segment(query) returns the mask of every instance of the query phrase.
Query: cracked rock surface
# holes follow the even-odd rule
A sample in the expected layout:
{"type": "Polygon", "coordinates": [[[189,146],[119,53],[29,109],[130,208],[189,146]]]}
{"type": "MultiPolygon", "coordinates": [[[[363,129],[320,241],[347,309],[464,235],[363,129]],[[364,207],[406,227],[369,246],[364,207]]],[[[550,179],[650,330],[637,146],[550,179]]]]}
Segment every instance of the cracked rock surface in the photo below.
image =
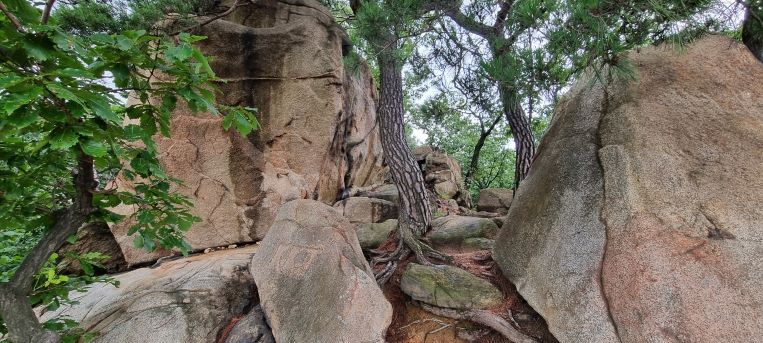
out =
{"type": "Polygon", "coordinates": [[[261,304],[277,342],[339,342],[352,343],[384,342],[384,335],[392,320],[392,307],[378,286],[371,270],[362,253],[354,228],[331,207],[320,202],[309,200],[295,200],[282,206],[269,233],[261,243],[258,252],[253,258],[251,272],[257,285],[261,304]]]}
{"type": "Polygon", "coordinates": [[[151,342],[160,343],[204,343],[215,342],[218,334],[234,317],[242,314],[249,304],[250,300],[255,298],[253,281],[248,269],[253,254],[257,249],[255,245],[243,248],[224,250],[166,262],[155,268],[142,268],[113,276],[120,284],[118,288],[109,284],[97,283],[84,292],[71,295],[79,304],[62,307],[55,311],[41,314],[42,321],[57,317],[66,317],[76,320],[86,330],[99,333],[93,342],[98,343],[104,342],[137,343],[151,342]]]}
{"type": "Polygon", "coordinates": [[[527,178],[521,185],[493,249],[495,260],[531,306],[545,318],[552,333],[562,342],[758,342],[763,333],[763,178],[763,66],[740,44],[722,36],[709,36],[692,44],[679,54],[668,47],[646,48],[628,55],[638,78],[634,81],[617,81],[605,87],[585,81],[576,86],[560,104],[527,178]]]}
{"type": "MultiPolygon", "coordinates": [[[[211,68],[226,82],[219,85],[218,99],[227,104],[255,107],[260,128],[247,137],[222,129],[221,118],[180,108],[173,114],[171,138],[157,137],[161,163],[169,175],[184,181],[176,190],[194,202],[193,214],[202,219],[186,233],[185,238],[195,250],[261,240],[274,220],[276,212],[282,204],[295,199],[313,199],[332,204],[345,188],[370,186],[383,180],[382,153],[376,121],[376,92],[369,69],[362,63],[356,68],[345,70],[342,55],[347,43],[346,35],[334,21],[330,12],[314,0],[256,1],[236,9],[231,15],[203,26],[194,33],[209,37],[198,45],[211,58],[211,68]]],[[[132,238],[125,234],[133,223],[127,221],[112,228],[129,264],[134,265],[153,261],[170,252],[160,251],[150,254],[132,247],[132,238]]],[[[125,207],[115,210],[128,216],[134,209],[125,207]]],[[[120,188],[129,189],[133,186],[121,179],[120,188]]]]}

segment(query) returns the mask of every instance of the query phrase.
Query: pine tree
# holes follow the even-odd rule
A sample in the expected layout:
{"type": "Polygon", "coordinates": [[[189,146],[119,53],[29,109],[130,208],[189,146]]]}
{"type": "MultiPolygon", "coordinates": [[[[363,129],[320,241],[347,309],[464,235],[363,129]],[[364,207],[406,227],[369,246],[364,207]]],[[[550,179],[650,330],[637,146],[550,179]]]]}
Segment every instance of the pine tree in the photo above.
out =
{"type": "Polygon", "coordinates": [[[394,251],[377,256],[372,261],[374,265],[384,265],[376,275],[378,283],[382,284],[389,280],[396,268],[399,261],[413,253],[419,263],[430,264],[428,257],[447,258],[426,244],[421,239],[431,225],[431,200],[419,167],[406,143],[404,123],[402,68],[406,57],[403,51],[405,42],[401,37],[414,34],[419,24],[418,20],[424,11],[420,2],[415,0],[379,0],[377,1],[352,1],[352,7],[356,14],[356,26],[360,34],[370,46],[371,52],[375,55],[380,77],[380,98],[377,112],[386,164],[390,167],[391,176],[399,191],[399,216],[397,233],[398,243],[394,251]]]}

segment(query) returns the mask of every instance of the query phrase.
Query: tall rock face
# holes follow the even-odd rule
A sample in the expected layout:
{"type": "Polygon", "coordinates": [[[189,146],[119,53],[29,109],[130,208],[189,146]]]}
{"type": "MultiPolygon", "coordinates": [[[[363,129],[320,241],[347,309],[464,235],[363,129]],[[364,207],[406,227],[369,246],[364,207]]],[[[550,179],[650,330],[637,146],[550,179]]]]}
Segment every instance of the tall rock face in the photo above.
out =
{"type": "MultiPolygon", "coordinates": [[[[177,110],[172,121],[172,138],[160,138],[158,143],[162,162],[169,174],[184,182],[177,190],[196,204],[192,212],[203,220],[188,231],[185,238],[195,250],[263,239],[281,204],[294,199],[313,199],[332,204],[344,188],[368,186],[382,178],[382,152],[375,123],[376,93],[368,67],[345,68],[342,51],[348,49],[346,35],[334,21],[329,11],[313,0],[280,0],[275,1],[256,1],[238,8],[228,16],[200,27],[196,33],[209,37],[200,44],[200,49],[212,58],[212,67],[221,79],[219,98],[223,103],[256,107],[261,128],[248,137],[222,130],[220,118],[177,110]]],[[[115,226],[113,230],[130,264],[150,261],[167,252],[147,254],[132,247],[132,238],[125,235],[130,223],[115,226]]],[[[129,214],[131,209],[121,209],[122,213],[129,214]]]]}
{"type": "Polygon", "coordinates": [[[552,332],[562,342],[758,342],[763,333],[763,132],[763,67],[742,45],[723,37],[711,36],[698,41],[679,53],[667,48],[647,48],[629,55],[637,75],[637,81],[619,81],[605,87],[585,81],[572,90],[560,105],[527,179],[522,184],[494,247],[494,258],[525,299],[546,319],[552,332]]]}

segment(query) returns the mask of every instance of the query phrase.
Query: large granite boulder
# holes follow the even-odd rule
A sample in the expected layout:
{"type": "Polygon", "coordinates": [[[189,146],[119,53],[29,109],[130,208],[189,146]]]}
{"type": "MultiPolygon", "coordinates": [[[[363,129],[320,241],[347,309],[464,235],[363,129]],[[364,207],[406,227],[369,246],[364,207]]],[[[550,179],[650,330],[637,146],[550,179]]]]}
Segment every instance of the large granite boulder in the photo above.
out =
{"type": "MultiPolygon", "coordinates": [[[[209,37],[198,44],[201,50],[212,57],[211,68],[226,82],[220,84],[219,99],[224,103],[255,107],[261,127],[249,137],[243,137],[232,130],[227,132],[222,129],[221,118],[203,114],[194,114],[184,108],[177,110],[172,120],[171,138],[157,137],[162,165],[170,175],[184,181],[176,190],[196,204],[192,212],[203,220],[189,230],[185,237],[195,250],[262,239],[272,223],[278,209],[285,201],[312,198],[332,205],[344,188],[366,186],[382,181],[382,153],[376,121],[376,92],[369,69],[364,65],[346,69],[343,63],[343,50],[347,49],[347,36],[334,21],[330,12],[315,0],[254,1],[239,7],[228,16],[200,27],[195,33],[209,37]]],[[[132,237],[126,237],[130,221],[112,228],[130,265],[150,261],[169,252],[149,254],[132,247],[132,237]]],[[[132,208],[120,208],[118,212],[129,215],[132,208]]],[[[120,188],[131,189],[130,182],[121,182],[120,188]]],[[[223,5],[231,5],[234,1],[226,0],[223,5]]]]}
{"type": "Polygon", "coordinates": [[[158,343],[203,343],[216,342],[218,334],[233,318],[242,314],[256,296],[253,292],[254,284],[248,269],[249,262],[257,249],[253,246],[237,249],[231,249],[165,262],[155,268],[143,268],[113,276],[119,283],[119,288],[109,284],[95,284],[82,293],[73,294],[71,298],[79,303],[72,305],[65,305],[53,312],[41,313],[41,320],[66,317],[75,320],[87,331],[99,333],[92,342],[144,343],[148,341],[158,343]]]}
{"type": "Polygon", "coordinates": [[[377,284],[370,268],[364,257],[352,225],[332,208],[320,202],[309,200],[295,200],[282,206],[269,232],[252,261],[251,271],[258,288],[261,304],[277,342],[383,342],[386,330],[392,320],[392,308],[377,284]]]}
{"type": "Polygon", "coordinates": [[[627,56],[635,68],[637,81],[617,81],[605,87],[600,83],[581,82],[561,102],[527,178],[522,183],[494,249],[494,258],[528,303],[544,317],[559,342],[759,342],[763,331],[763,186],[763,66],[740,44],[726,37],[709,36],[677,52],[668,47],[644,48],[627,56]]]}
{"type": "Polygon", "coordinates": [[[396,184],[383,184],[368,190],[364,190],[358,193],[356,196],[374,198],[386,200],[396,204],[399,202],[399,193],[396,184]]]}

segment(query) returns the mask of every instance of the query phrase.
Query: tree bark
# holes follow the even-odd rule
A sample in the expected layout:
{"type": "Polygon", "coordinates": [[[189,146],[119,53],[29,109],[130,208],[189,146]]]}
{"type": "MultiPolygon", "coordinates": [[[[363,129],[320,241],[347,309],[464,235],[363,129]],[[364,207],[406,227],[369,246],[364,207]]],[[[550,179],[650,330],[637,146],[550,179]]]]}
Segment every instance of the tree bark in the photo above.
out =
{"type": "Polygon", "coordinates": [[[56,333],[45,330],[39,322],[32,308],[27,295],[33,291],[33,282],[35,274],[41,269],[51,254],[62,246],[68,237],[76,233],[79,228],[86,222],[89,216],[93,211],[92,202],[93,196],[92,191],[96,186],[92,158],[80,151],[77,170],[73,177],[76,193],[73,204],[58,215],[55,224],[25,258],[8,283],[0,283],[0,313],[8,330],[8,337],[12,342],[21,343],[56,343],[60,341],[60,337],[56,333]]]}
{"type": "Polygon", "coordinates": [[[759,61],[763,62],[763,0],[749,0],[745,5],[747,8],[742,29],[742,39],[744,43],[753,54],[759,61]]]}
{"type": "Polygon", "coordinates": [[[516,152],[515,174],[514,181],[514,189],[516,190],[521,182],[528,174],[535,152],[535,144],[530,123],[521,106],[518,96],[511,86],[506,84],[500,84],[499,90],[504,113],[511,129],[515,144],[516,152]]]}
{"type": "Polygon", "coordinates": [[[423,177],[418,165],[406,143],[403,119],[404,115],[403,104],[401,65],[392,54],[382,53],[378,59],[380,71],[380,98],[378,113],[381,141],[383,145],[385,160],[389,166],[392,178],[398,188],[400,195],[400,215],[405,217],[415,234],[419,236],[423,235],[429,226],[431,219],[430,201],[423,177]]]}
{"type": "MultiPolygon", "coordinates": [[[[380,70],[380,99],[377,112],[380,130],[380,136],[384,152],[385,160],[390,169],[391,176],[398,189],[399,195],[398,236],[399,240],[397,249],[389,255],[374,259],[374,263],[387,263],[386,267],[377,276],[378,283],[382,284],[388,281],[397,266],[397,262],[406,257],[412,251],[415,255],[418,262],[429,264],[425,255],[443,257],[420,240],[429,228],[431,220],[430,198],[421,171],[410,150],[406,143],[403,120],[404,115],[403,106],[402,63],[390,52],[381,52],[377,58],[380,70]]],[[[394,46],[392,41],[386,46],[394,46]]]]}

